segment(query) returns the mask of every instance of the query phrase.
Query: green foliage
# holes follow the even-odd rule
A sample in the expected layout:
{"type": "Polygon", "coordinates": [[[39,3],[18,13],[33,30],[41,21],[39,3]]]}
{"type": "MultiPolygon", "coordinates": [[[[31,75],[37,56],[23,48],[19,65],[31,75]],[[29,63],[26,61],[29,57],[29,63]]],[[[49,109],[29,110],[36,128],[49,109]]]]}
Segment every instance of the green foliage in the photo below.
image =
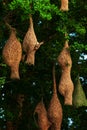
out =
{"type": "Polygon", "coordinates": [[[0,89],[2,84],[3,85],[4,85],[6,77],[0,77],[0,89]]]}
{"type": "Polygon", "coordinates": [[[22,13],[21,19],[24,20],[25,20],[27,15],[28,17],[31,12],[32,14],[31,6],[32,0],[28,1],[30,0],[14,0],[9,4],[8,5],[8,6],[11,11],[16,10],[20,10],[22,13]]]}
{"type": "Polygon", "coordinates": [[[78,23],[76,26],[76,32],[82,35],[84,35],[86,32],[86,30],[84,26],[80,26],[78,23]]]}
{"type": "Polygon", "coordinates": [[[13,0],[9,5],[9,7],[11,10],[18,9],[18,7],[20,7],[24,10],[27,10],[29,12],[30,7],[29,7],[31,3],[31,1],[27,0],[13,0]]]}
{"type": "Polygon", "coordinates": [[[6,114],[6,119],[9,121],[13,121],[14,117],[14,113],[13,115],[10,111],[6,110],[5,116],[6,114]]]}
{"type": "Polygon", "coordinates": [[[42,18],[47,18],[49,20],[53,19],[52,18],[52,14],[50,13],[54,12],[57,12],[58,11],[57,7],[53,4],[50,4],[50,0],[43,0],[45,1],[41,0],[37,1],[37,0],[34,2],[34,7],[35,11],[39,11],[40,14],[42,18]]]}
{"type": "Polygon", "coordinates": [[[73,47],[75,51],[76,50],[80,52],[81,52],[85,49],[85,45],[83,44],[79,44],[78,42],[74,42],[72,46],[72,49],[73,47]]]}
{"type": "MultiPolygon", "coordinates": [[[[56,76],[57,88],[58,86],[61,74],[61,69],[57,61],[57,57],[61,51],[65,42],[65,38],[69,40],[70,47],[70,51],[72,58],[72,67],[71,76],[73,81],[74,81],[76,76],[78,73],[83,77],[87,78],[87,64],[85,59],[84,61],[84,57],[81,61],[79,60],[79,56],[80,58],[82,53],[87,54],[87,18],[87,1],[83,1],[75,0],[69,1],[69,11],[66,12],[60,11],[59,7],[60,5],[60,0],[9,0],[5,1],[1,1],[0,22],[0,34],[1,32],[0,39],[0,92],[1,96],[0,99],[1,107],[6,108],[6,104],[8,107],[7,101],[11,100],[10,96],[12,97],[18,93],[24,93],[28,102],[30,106],[29,112],[30,114],[28,117],[28,111],[24,110],[23,122],[21,123],[22,125],[27,124],[31,126],[29,130],[35,130],[37,129],[34,123],[34,121],[32,116],[36,105],[40,100],[43,95],[44,102],[47,108],[49,104],[52,94],[52,88],[53,84],[52,79],[52,66],[54,61],[56,64],[56,76]],[[29,24],[29,14],[32,14],[34,23],[34,27],[35,31],[38,41],[44,41],[44,43],[36,53],[35,56],[35,66],[29,66],[25,64],[25,63],[21,61],[19,68],[21,80],[19,81],[13,81],[9,79],[10,71],[9,69],[3,61],[1,52],[6,42],[9,35],[7,28],[4,22],[4,18],[6,17],[8,22],[14,27],[15,27],[17,31],[17,35],[22,44],[23,40],[23,39],[27,31],[29,24]],[[73,37],[73,35],[65,37],[65,36],[66,31],[69,34],[75,34],[73,37]],[[2,92],[3,94],[4,93],[5,95],[4,99],[3,97],[2,92]],[[2,88],[2,84],[3,86],[5,88],[2,88]],[[78,62],[80,61],[80,65],[78,62]]],[[[63,102],[63,98],[58,91],[58,95],[61,101],[63,109],[63,118],[62,129],[80,129],[83,118],[80,118],[80,116],[84,117],[84,113],[86,109],[87,108],[78,109],[72,106],[64,106],[63,102]],[[68,117],[72,119],[73,122],[71,126],[69,126],[69,122],[68,117]]],[[[13,120],[17,118],[18,114],[18,109],[13,110],[13,106],[12,109],[8,108],[5,114],[6,114],[6,118],[9,120],[13,120]]],[[[87,86],[86,80],[82,82],[87,86]]],[[[8,104],[12,105],[14,102],[14,100],[8,104]]],[[[85,88],[85,92],[87,93],[86,86],[85,88]]],[[[27,103],[25,103],[26,108],[27,107],[27,103]]]]}
{"type": "Polygon", "coordinates": [[[8,106],[6,106],[5,113],[4,112],[6,120],[11,121],[17,121],[18,119],[19,112],[18,108],[15,107],[17,106],[13,106],[16,108],[13,108],[13,110],[11,110],[12,108],[9,109],[8,106]]]}
{"type": "Polygon", "coordinates": [[[10,10],[20,9],[18,8],[22,9],[23,13],[26,15],[32,14],[33,13],[34,15],[35,12],[39,12],[41,17],[44,18],[48,19],[48,20],[52,19],[52,15],[51,14],[52,12],[56,12],[56,14],[58,10],[56,6],[54,5],[56,4],[52,4],[51,5],[50,0],[43,0],[45,1],[41,0],[37,1],[38,0],[32,1],[34,0],[13,0],[9,5],[10,10]]]}

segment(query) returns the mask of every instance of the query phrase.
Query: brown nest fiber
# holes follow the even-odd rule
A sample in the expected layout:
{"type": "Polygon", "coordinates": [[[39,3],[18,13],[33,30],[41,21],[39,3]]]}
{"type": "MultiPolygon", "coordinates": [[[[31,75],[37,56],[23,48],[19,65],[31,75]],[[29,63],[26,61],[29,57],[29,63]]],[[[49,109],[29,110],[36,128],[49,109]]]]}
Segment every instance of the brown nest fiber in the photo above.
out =
{"type": "Polygon", "coordinates": [[[23,41],[23,51],[25,52],[25,56],[24,54],[23,58],[25,61],[25,63],[34,65],[35,63],[35,53],[43,43],[43,42],[40,43],[38,42],[34,31],[33,22],[32,16],[30,16],[30,25],[26,34],[23,41]],[[26,60],[25,58],[26,56],[26,60]]]}
{"type": "Polygon", "coordinates": [[[19,79],[20,78],[19,73],[19,65],[21,60],[22,54],[22,49],[21,44],[18,40],[16,36],[16,32],[15,28],[12,28],[8,23],[9,29],[10,27],[11,32],[10,36],[3,49],[2,55],[6,64],[11,68],[11,73],[10,78],[13,79],[19,79]]]}
{"type": "Polygon", "coordinates": [[[78,108],[78,107],[87,106],[87,101],[86,96],[82,87],[81,82],[79,78],[79,74],[76,79],[75,87],[73,95],[73,105],[78,108]]]}
{"type": "Polygon", "coordinates": [[[69,10],[68,7],[68,0],[61,0],[61,6],[60,10],[64,11],[68,11],[69,10]]]}
{"type": "Polygon", "coordinates": [[[48,112],[48,118],[51,123],[52,123],[51,128],[53,130],[61,130],[62,116],[63,116],[62,107],[57,95],[56,85],[55,74],[55,70],[53,66],[53,79],[54,83],[53,88],[53,93],[52,98],[49,105],[48,112]]]}
{"type": "Polygon", "coordinates": [[[34,116],[37,112],[38,116],[38,125],[40,130],[48,130],[48,128],[49,128],[51,123],[49,121],[47,116],[47,112],[45,108],[45,106],[43,102],[43,100],[40,100],[42,101],[38,103],[35,109],[34,114],[34,116]]]}
{"type": "Polygon", "coordinates": [[[63,70],[67,68],[70,69],[71,69],[72,65],[72,60],[71,59],[69,47],[68,42],[66,39],[65,44],[63,48],[58,57],[58,62],[61,67],[63,70]]]}
{"type": "Polygon", "coordinates": [[[72,83],[71,76],[70,72],[71,73],[72,62],[70,54],[69,49],[68,41],[66,41],[63,49],[58,57],[58,61],[60,66],[61,66],[62,70],[62,72],[59,85],[59,92],[64,96],[65,100],[64,104],[71,105],[72,105],[72,96],[74,88],[73,81],[72,83]]]}

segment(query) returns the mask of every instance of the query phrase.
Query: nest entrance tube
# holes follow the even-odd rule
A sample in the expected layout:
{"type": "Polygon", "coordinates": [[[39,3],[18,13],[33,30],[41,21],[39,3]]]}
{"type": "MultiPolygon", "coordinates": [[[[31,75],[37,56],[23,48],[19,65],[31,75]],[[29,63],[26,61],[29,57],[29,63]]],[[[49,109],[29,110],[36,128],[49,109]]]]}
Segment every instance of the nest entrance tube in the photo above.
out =
{"type": "Polygon", "coordinates": [[[48,117],[50,122],[52,123],[51,128],[54,130],[61,130],[62,116],[63,116],[62,107],[57,95],[56,83],[55,74],[55,67],[53,67],[53,94],[49,105],[48,112],[48,117]]]}

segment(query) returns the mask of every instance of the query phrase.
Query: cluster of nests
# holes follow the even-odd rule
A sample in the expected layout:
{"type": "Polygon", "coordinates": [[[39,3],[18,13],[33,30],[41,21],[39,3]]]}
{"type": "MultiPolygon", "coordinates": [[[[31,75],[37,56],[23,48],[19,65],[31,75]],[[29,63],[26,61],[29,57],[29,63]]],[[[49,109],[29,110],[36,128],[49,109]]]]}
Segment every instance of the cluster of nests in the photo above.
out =
{"type": "MultiPolygon", "coordinates": [[[[68,40],[66,40],[64,46],[57,59],[58,59],[58,62],[61,67],[62,72],[61,75],[60,81],[58,87],[58,91],[59,89],[60,94],[64,96],[64,104],[67,105],[74,105],[76,107],[87,106],[87,100],[83,90],[81,86],[81,82],[80,81],[79,76],[77,76],[75,90],[74,89],[74,85],[71,79],[71,75],[70,74],[71,72],[72,62],[71,58],[70,53],[68,42],[68,40]]],[[[42,99],[37,105],[34,111],[34,115],[36,112],[38,115],[38,125],[40,130],[49,130],[47,129],[54,130],[61,130],[61,126],[63,117],[63,111],[62,106],[58,97],[57,92],[56,82],[55,75],[55,69],[53,66],[53,94],[48,107],[47,110],[42,99]]]]}
{"type": "MultiPolygon", "coordinates": [[[[19,65],[22,58],[27,64],[35,64],[35,53],[40,47],[44,42],[41,42],[39,43],[36,37],[34,29],[32,16],[30,14],[30,24],[27,32],[24,38],[22,46],[21,44],[17,38],[16,35],[16,29],[12,27],[7,23],[7,25],[10,29],[11,32],[9,38],[4,47],[3,50],[2,54],[5,62],[11,69],[11,73],[10,78],[13,79],[20,79],[19,72],[19,65]],[[25,53],[25,55],[22,55],[22,49],[25,53]]],[[[54,80],[53,89],[53,94],[51,100],[49,104],[48,110],[46,110],[43,100],[40,101],[37,105],[33,114],[38,113],[38,125],[40,129],[41,130],[48,130],[49,128],[52,130],[60,130],[62,121],[63,113],[61,104],[58,98],[57,91],[55,76],[55,67],[53,67],[53,82],[54,80]]],[[[60,95],[61,93],[64,97],[64,104],[68,105],[72,105],[72,96],[74,88],[73,82],[72,82],[70,73],[71,73],[72,62],[69,50],[68,40],[66,40],[63,48],[58,57],[58,62],[61,67],[61,69],[62,71],[58,89],[59,89],[60,95]]],[[[66,11],[68,10],[68,0],[61,0],[61,8],[59,9],[66,11]]]]}
{"type": "MultiPolygon", "coordinates": [[[[55,75],[55,66],[53,66],[53,92],[52,97],[49,104],[48,108],[46,109],[45,105],[42,99],[37,105],[34,111],[34,115],[36,112],[38,115],[38,125],[40,130],[49,130],[47,129],[54,130],[61,130],[61,126],[63,117],[63,111],[61,103],[58,97],[57,90],[55,75]]],[[[58,62],[61,67],[62,71],[62,72],[58,88],[61,95],[62,94],[64,97],[64,104],[67,105],[72,105],[72,96],[74,88],[74,86],[70,76],[71,66],[72,68],[72,62],[70,54],[69,49],[68,41],[66,40],[63,48],[58,57],[58,62]]]]}
{"type": "MultiPolygon", "coordinates": [[[[19,64],[22,58],[27,64],[33,64],[34,66],[35,58],[35,53],[44,42],[40,42],[40,43],[38,42],[36,37],[33,25],[33,20],[31,14],[30,17],[30,25],[26,34],[25,35],[22,46],[21,44],[17,38],[16,35],[16,29],[12,27],[7,23],[6,23],[9,28],[11,32],[8,40],[4,47],[3,52],[2,54],[5,62],[9,67],[10,65],[11,71],[11,73],[10,78],[13,79],[20,79],[19,72],[19,64]],[[25,53],[26,54],[22,56],[22,49],[25,53]]],[[[61,5],[60,10],[64,11],[68,11],[68,0],[61,0],[61,5]]]]}
{"type": "MultiPolygon", "coordinates": [[[[38,115],[38,125],[40,129],[41,130],[49,130],[47,129],[56,130],[61,130],[61,126],[62,122],[63,114],[62,106],[58,97],[57,92],[56,82],[55,75],[55,67],[53,67],[53,94],[51,99],[49,105],[48,109],[46,109],[44,103],[42,99],[37,105],[35,109],[34,114],[37,113],[38,115]]],[[[60,93],[60,94],[64,96],[64,104],[67,105],[72,105],[72,97],[74,89],[74,86],[70,76],[72,64],[68,42],[68,40],[66,40],[64,46],[57,59],[62,71],[60,80],[59,84],[58,89],[60,93]]]]}
{"type": "Polygon", "coordinates": [[[61,130],[62,119],[63,115],[62,107],[57,94],[56,80],[55,77],[55,68],[53,65],[53,94],[49,104],[48,111],[46,108],[44,104],[43,99],[38,103],[34,111],[34,116],[37,112],[38,116],[38,123],[37,121],[40,130],[48,130],[50,128],[52,130],[61,130]]]}
{"type": "Polygon", "coordinates": [[[13,79],[20,79],[19,72],[19,65],[21,60],[23,60],[28,64],[34,65],[35,61],[35,53],[43,43],[44,42],[39,43],[37,40],[34,30],[32,16],[30,16],[30,24],[27,32],[24,38],[22,46],[21,44],[17,38],[16,35],[16,29],[12,27],[7,23],[6,24],[10,29],[11,32],[9,38],[6,43],[3,49],[2,56],[3,54],[3,58],[5,62],[11,69],[11,73],[10,78],[13,79]],[[22,55],[22,49],[25,53],[25,55],[22,55]]]}

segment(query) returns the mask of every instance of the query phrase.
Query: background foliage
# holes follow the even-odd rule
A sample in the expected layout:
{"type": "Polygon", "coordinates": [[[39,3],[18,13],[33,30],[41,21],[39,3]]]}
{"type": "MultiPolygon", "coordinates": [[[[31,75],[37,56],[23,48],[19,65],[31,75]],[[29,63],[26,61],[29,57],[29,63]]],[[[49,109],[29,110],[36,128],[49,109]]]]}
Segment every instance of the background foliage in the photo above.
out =
{"type": "MultiPolygon", "coordinates": [[[[38,128],[34,121],[33,114],[36,105],[40,100],[42,95],[47,109],[52,93],[52,68],[53,62],[55,62],[56,68],[56,73],[57,87],[59,82],[61,74],[61,70],[59,66],[57,61],[57,57],[59,54],[64,44],[65,39],[64,35],[66,31],[69,35],[68,37],[70,46],[70,50],[73,63],[71,74],[72,79],[74,83],[76,77],[78,73],[79,73],[84,91],[87,98],[87,59],[85,59],[84,55],[87,55],[87,1],[85,0],[81,1],[69,0],[69,11],[67,12],[60,11],[60,0],[0,0],[0,57],[0,127],[5,130],[5,123],[7,117],[11,119],[16,118],[7,111],[7,114],[5,113],[9,105],[12,104],[13,109],[15,105],[14,99],[15,101],[15,96],[19,93],[23,93],[25,96],[25,107],[23,113],[23,120],[21,121],[19,129],[26,129],[33,130],[38,128]],[[17,36],[21,43],[22,44],[24,36],[27,31],[29,24],[29,14],[32,14],[33,17],[35,33],[36,33],[38,41],[44,40],[44,43],[36,53],[35,66],[29,66],[25,64],[25,63],[21,61],[20,66],[20,73],[21,81],[14,81],[9,78],[10,73],[10,69],[4,62],[2,56],[2,50],[9,36],[9,31],[5,24],[4,20],[6,19],[12,26],[16,28],[17,32],[17,36]]],[[[63,115],[62,130],[74,130],[72,129],[81,130],[86,130],[87,126],[87,107],[76,108],[73,106],[64,106],[63,97],[58,93],[59,98],[61,102],[63,109],[63,115]]],[[[17,110],[15,107],[15,111],[11,112],[17,114],[17,110]]]]}

